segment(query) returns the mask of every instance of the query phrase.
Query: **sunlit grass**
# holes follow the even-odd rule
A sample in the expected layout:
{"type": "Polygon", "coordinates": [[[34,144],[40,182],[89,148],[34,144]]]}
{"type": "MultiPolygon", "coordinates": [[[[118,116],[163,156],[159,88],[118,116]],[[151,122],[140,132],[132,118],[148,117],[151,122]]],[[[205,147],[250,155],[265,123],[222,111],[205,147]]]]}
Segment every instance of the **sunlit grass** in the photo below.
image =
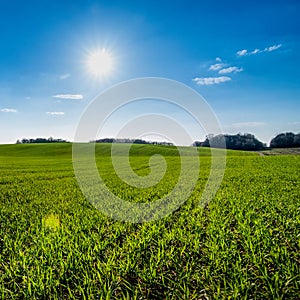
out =
{"type": "Polygon", "coordinates": [[[60,221],[58,216],[52,213],[50,213],[42,219],[43,228],[44,227],[52,230],[56,230],[58,229],[60,225],[60,221]]]}
{"type": "MultiPolygon", "coordinates": [[[[0,296],[5,299],[193,299],[298,299],[300,287],[299,269],[300,253],[299,230],[300,218],[299,203],[300,195],[299,180],[300,156],[261,157],[255,154],[233,151],[229,153],[224,180],[218,193],[205,209],[198,207],[198,201],[208,176],[210,163],[209,150],[201,149],[201,173],[195,190],[185,204],[172,214],[159,221],[141,224],[133,224],[115,221],[96,210],[83,196],[74,177],[71,155],[71,145],[20,145],[0,146],[0,296]]],[[[168,171],[162,181],[152,189],[129,189],[112,173],[108,145],[97,145],[98,162],[104,168],[101,174],[113,192],[127,201],[152,201],[172,189],[177,178],[179,165],[175,150],[171,147],[137,146],[132,149],[131,165],[139,175],[149,174],[148,156],[156,151],[167,156],[168,171]]]]}

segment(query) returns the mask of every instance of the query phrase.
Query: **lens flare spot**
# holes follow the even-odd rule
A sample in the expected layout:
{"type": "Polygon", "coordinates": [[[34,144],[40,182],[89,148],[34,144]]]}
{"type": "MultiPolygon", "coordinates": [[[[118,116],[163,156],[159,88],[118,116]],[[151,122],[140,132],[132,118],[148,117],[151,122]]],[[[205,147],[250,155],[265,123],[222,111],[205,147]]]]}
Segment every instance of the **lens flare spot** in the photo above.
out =
{"type": "Polygon", "coordinates": [[[43,227],[46,228],[54,230],[57,230],[60,226],[60,220],[58,216],[52,213],[43,218],[42,221],[43,227]]]}

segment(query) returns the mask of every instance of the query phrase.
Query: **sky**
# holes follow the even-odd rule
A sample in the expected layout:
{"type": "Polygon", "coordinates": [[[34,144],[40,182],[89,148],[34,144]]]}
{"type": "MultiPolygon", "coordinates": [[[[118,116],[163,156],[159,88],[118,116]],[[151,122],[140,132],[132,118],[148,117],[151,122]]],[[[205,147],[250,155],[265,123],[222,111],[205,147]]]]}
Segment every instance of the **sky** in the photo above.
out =
{"type": "MultiPolygon", "coordinates": [[[[48,0],[30,1],[0,0],[0,144],[13,143],[22,138],[52,137],[73,140],[80,117],[91,102],[102,92],[121,82],[141,77],[160,77],[179,81],[202,95],[219,120],[225,134],[251,133],[266,144],[278,133],[289,131],[300,133],[300,88],[299,84],[300,72],[300,4],[299,0],[267,1],[193,1],[189,0],[181,1],[136,1],[48,0]]],[[[110,117],[97,138],[114,137],[121,131],[124,137],[134,138],[134,132],[122,130],[128,121],[142,114],[159,113],[177,120],[186,130],[193,140],[203,140],[207,132],[198,126],[188,114],[177,107],[153,99],[149,99],[128,105],[118,110],[110,117]]],[[[163,133],[163,122],[161,138],[166,139],[163,133]]]]}

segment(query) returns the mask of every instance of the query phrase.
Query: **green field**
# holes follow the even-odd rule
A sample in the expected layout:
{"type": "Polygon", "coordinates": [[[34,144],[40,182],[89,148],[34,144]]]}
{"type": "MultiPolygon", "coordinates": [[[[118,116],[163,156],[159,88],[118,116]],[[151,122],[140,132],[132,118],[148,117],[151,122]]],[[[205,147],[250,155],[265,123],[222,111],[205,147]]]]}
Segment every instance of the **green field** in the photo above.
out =
{"type": "MultiPolygon", "coordinates": [[[[299,233],[300,217],[300,155],[260,156],[256,153],[228,151],[226,171],[221,187],[214,198],[205,208],[199,207],[199,199],[207,180],[211,161],[209,148],[199,150],[201,170],[195,189],[183,206],[161,220],[138,224],[117,221],[106,216],[94,208],[84,197],[79,187],[73,171],[71,144],[30,144],[26,145],[0,145],[0,298],[5,299],[299,299],[300,281],[300,237],[299,233]]],[[[149,174],[149,157],[156,153],[163,155],[167,163],[167,173],[155,187],[141,189],[129,186],[120,180],[113,170],[110,157],[110,144],[98,144],[96,150],[97,163],[101,174],[110,190],[123,199],[136,202],[155,201],[172,190],[177,181],[180,171],[180,161],[177,148],[168,146],[134,145],[130,150],[130,160],[132,168],[140,177],[149,174]]],[[[190,148],[184,148],[185,155],[189,158],[190,148]]],[[[124,145],[118,145],[121,151],[124,145]]]]}

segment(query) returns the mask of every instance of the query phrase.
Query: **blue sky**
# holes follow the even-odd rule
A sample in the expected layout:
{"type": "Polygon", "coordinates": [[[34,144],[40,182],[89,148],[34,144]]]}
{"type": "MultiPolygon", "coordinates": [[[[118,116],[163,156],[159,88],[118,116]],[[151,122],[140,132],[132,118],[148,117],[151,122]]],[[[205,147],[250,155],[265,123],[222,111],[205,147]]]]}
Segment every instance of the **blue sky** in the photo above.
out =
{"type": "MultiPolygon", "coordinates": [[[[179,81],[194,89],[204,97],[218,117],[225,133],[252,132],[262,141],[267,142],[278,133],[287,131],[300,132],[300,89],[299,85],[300,71],[300,23],[299,18],[300,2],[296,0],[272,1],[136,1],[42,1],[27,1],[1,0],[0,5],[0,143],[13,143],[22,137],[57,137],[72,140],[79,118],[89,103],[102,91],[121,81],[147,76],[164,77],[179,81]],[[86,64],[91,52],[106,48],[114,59],[114,66],[110,73],[100,78],[93,77],[86,64]]],[[[204,132],[197,130],[190,120],[173,107],[163,106],[154,101],[145,105],[129,106],[117,115],[103,133],[106,137],[114,135],[117,127],[137,113],[157,112],[179,116],[195,140],[203,139],[204,132]]]]}

